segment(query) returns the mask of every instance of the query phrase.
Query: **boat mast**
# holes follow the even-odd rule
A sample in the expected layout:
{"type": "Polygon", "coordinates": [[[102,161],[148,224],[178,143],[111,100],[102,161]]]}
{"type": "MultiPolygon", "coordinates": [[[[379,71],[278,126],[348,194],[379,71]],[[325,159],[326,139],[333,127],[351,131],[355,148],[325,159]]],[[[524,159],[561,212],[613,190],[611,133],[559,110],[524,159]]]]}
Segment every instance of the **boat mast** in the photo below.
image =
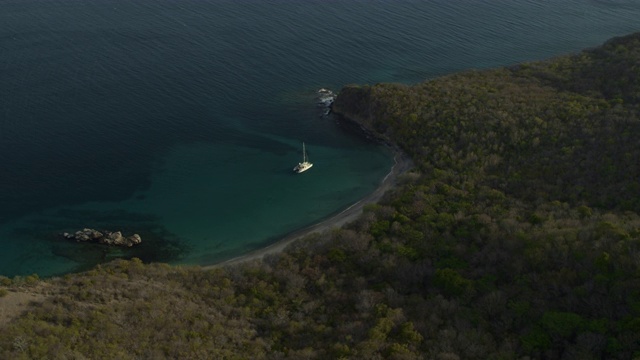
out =
{"type": "Polygon", "coordinates": [[[306,155],[305,143],[303,141],[303,163],[307,162],[306,155]]]}

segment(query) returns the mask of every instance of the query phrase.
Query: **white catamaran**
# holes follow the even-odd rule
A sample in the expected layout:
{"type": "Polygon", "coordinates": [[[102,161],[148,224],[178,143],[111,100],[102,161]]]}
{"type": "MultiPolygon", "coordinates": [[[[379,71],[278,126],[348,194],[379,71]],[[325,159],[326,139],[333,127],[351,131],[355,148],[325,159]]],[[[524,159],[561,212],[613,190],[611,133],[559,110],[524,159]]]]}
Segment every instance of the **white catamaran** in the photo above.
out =
{"type": "Polygon", "coordinates": [[[297,173],[301,173],[311,168],[313,165],[310,161],[309,163],[307,156],[304,141],[303,143],[303,162],[300,163],[296,166],[295,166],[293,170],[297,173]]]}

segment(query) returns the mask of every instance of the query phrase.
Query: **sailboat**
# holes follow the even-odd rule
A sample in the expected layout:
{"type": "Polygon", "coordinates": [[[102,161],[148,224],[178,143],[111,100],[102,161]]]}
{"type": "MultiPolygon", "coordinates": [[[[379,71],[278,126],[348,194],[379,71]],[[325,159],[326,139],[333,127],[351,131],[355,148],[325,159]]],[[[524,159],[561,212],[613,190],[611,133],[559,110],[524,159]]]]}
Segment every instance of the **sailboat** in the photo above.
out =
{"type": "Polygon", "coordinates": [[[303,143],[303,161],[296,166],[295,166],[293,170],[297,173],[301,173],[311,168],[313,165],[312,163],[308,161],[308,159],[306,151],[304,141],[303,143]]]}

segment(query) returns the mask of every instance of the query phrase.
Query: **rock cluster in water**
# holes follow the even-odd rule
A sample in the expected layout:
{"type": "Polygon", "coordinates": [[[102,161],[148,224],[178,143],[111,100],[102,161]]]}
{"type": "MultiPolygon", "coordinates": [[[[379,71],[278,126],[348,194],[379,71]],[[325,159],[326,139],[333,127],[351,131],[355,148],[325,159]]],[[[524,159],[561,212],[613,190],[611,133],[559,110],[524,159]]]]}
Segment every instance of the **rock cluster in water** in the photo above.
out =
{"type": "Polygon", "coordinates": [[[74,233],[68,233],[66,232],[62,235],[67,239],[79,242],[91,242],[108,245],[116,246],[131,247],[140,244],[142,241],[141,237],[137,234],[133,234],[132,236],[123,236],[120,231],[113,232],[105,231],[101,232],[94,229],[86,228],[82,230],[77,231],[74,233]]]}
{"type": "Polygon", "coordinates": [[[331,108],[335,98],[335,94],[329,89],[322,88],[317,91],[317,102],[318,106],[325,109],[323,115],[326,116],[331,112],[331,108]]]}

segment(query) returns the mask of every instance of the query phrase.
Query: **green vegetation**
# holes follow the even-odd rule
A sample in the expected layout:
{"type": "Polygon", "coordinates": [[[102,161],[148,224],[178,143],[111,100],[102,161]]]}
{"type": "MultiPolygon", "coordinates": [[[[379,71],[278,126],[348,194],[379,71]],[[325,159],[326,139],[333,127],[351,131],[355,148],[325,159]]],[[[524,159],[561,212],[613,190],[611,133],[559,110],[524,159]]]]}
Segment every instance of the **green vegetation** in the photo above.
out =
{"type": "MultiPolygon", "coordinates": [[[[523,357],[553,359],[631,359],[640,355],[640,33],[607,41],[603,46],[571,56],[495,70],[456,74],[412,86],[389,84],[345,87],[335,102],[333,110],[401,148],[414,159],[416,169],[400,178],[400,184],[377,205],[367,206],[361,217],[341,230],[309,237],[266,260],[211,270],[143,264],[139,261],[115,261],[84,273],[46,280],[48,298],[0,331],[0,358],[24,359],[41,358],[198,359],[202,358],[267,359],[515,359],[523,357]]],[[[16,291],[42,282],[36,278],[4,280],[1,285],[16,291]]]]}

